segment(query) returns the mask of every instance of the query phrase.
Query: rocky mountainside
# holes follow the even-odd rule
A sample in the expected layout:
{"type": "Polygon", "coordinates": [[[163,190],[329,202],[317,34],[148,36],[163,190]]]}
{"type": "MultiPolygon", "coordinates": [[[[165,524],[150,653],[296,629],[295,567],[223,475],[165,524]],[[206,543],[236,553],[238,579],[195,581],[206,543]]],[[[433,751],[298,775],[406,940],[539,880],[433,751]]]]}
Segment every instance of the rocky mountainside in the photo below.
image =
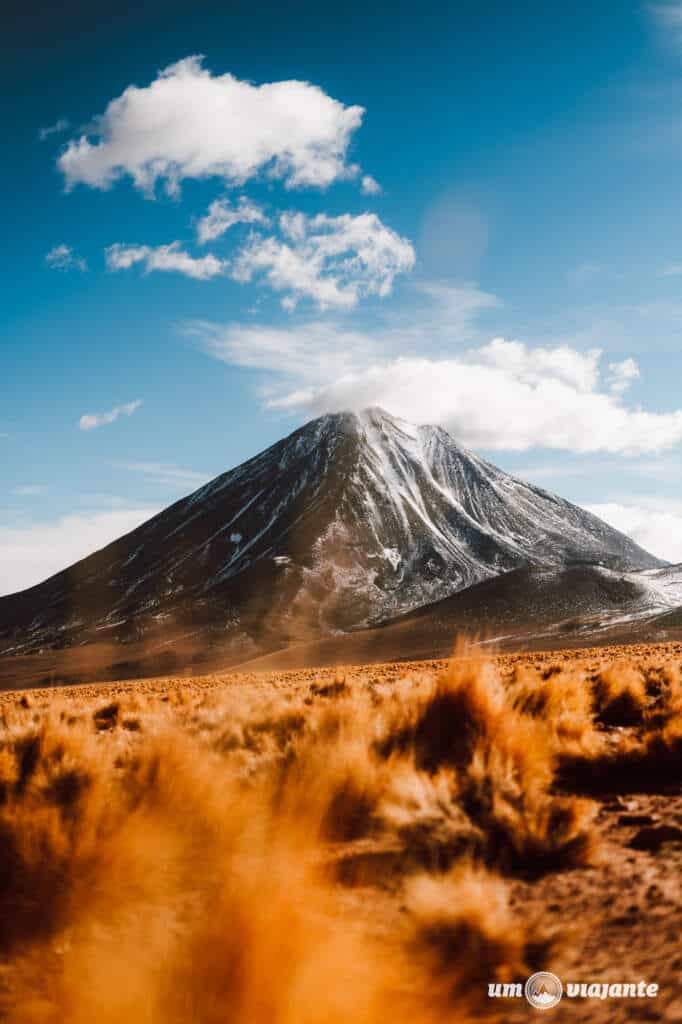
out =
{"type": "Polygon", "coordinates": [[[515,479],[462,447],[441,427],[413,426],[376,408],[360,413],[339,413],[318,418],[235,469],[225,473],[122,538],[34,588],[0,599],[0,653],[20,653],[99,640],[131,642],[166,631],[170,635],[205,632],[254,652],[336,631],[362,628],[405,613],[518,567],[561,567],[573,562],[595,563],[617,570],[655,569],[663,564],[593,515],[545,491],[515,479]]]}
{"type": "Polygon", "coordinates": [[[682,640],[682,564],[661,569],[627,572],[590,564],[576,564],[563,568],[522,568],[493,577],[372,629],[358,631],[291,646],[251,659],[243,668],[263,670],[299,669],[327,665],[356,665],[400,660],[413,661],[447,657],[452,653],[456,638],[464,637],[487,650],[559,649],[639,642],[682,640]]]}

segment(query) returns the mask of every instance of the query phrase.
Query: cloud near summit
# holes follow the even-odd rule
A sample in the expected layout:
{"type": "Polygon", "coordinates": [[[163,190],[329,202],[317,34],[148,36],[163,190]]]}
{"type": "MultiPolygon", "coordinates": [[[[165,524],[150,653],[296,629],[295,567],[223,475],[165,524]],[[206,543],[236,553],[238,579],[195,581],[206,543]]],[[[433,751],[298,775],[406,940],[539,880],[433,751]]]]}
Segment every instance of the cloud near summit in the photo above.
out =
{"type": "Polygon", "coordinates": [[[314,321],[290,327],[268,327],[238,324],[194,324],[190,329],[208,353],[227,363],[258,369],[267,374],[262,390],[267,406],[314,415],[345,408],[358,409],[375,404],[414,422],[443,424],[461,443],[482,449],[523,450],[538,447],[583,453],[608,452],[631,455],[668,449],[682,440],[682,409],[652,413],[626,401],[626,387],[636,379],[639,369],[631,358],[610,366],[602,372],[600,349],[581,351],[567,344],[542,346],[497,337],[485,343],[462,345],[463,338],[477,338],[471,320],[495,303],[493,297],[474,289],[450,289],[440,286],[427,289],[431,302],[395,327],[388,324],[373,332],[352,329],[341,323],[314,321]]]}
{"type": "Polygon", "coordinates": [[[150,195],[161,180],[169,194],[176,194],[183,179],[223,178],[229,184],[240,185],[261,174],[282,180],[287,187],[311,186],[323,188],[340,179],[358,176],[360,169],[347,163],[346,157],[352,135],[362,122],[363,107],[344,105],[310,82],[291,80],[255,85],[229,74],[214,75],[204,67],[200,56],[190,56],[164,69],[148,86],[129,85],[120,96],[110,101],[103,114],[95,120],[93,135],[71,140],[57,162],[69,189],[79,183],[104,190],[128,175],[137,187],[150,195]]]}

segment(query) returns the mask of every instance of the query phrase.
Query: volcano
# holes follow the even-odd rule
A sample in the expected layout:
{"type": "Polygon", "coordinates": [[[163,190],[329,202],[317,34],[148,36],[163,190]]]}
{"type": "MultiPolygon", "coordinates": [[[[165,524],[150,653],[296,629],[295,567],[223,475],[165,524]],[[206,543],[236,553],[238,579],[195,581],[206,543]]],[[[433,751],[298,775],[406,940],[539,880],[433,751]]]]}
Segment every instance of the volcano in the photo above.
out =
{"type": "Polygon", "coordinates": [[[319,417],[250,460],[211,481],[127,535],[31,589],[0,599],[0,653],[20,654],[103,641],[126,644],[152,637],[190,635],[232,646],[235,658],[336,633],[371,627],[515,569],[560,568],[579,562],[622,571],[655,569],[664,564],[591,514],[548,492],[514,478],[461,446],[441,427],[412,425],[377,408],[358,413],[346,412],[319,417]]]}

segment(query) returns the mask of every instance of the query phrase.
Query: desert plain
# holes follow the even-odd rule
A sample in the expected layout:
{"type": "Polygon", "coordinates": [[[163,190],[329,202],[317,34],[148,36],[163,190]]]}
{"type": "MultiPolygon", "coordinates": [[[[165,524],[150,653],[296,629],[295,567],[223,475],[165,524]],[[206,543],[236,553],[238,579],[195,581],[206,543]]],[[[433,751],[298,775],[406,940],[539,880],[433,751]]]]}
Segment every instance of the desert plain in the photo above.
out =
{"type": "Polygon", "coordinates": [[[682,1020],[682,786],[682,643],[496,655],[460,646],[450,659],[272,672],[231,672],[0,692],[0,1020],[20,1024],[188,1024],[346,1024],[463,1022],[481,1019],[523,1021],[539,1013],[522,999],[489,998],[489,985],[522,982],[533,972],[546,969],[571,982],[656,983],[656,998],[566,998],[549,1012],[555,1019],[578,1021],[682,1020]]]}

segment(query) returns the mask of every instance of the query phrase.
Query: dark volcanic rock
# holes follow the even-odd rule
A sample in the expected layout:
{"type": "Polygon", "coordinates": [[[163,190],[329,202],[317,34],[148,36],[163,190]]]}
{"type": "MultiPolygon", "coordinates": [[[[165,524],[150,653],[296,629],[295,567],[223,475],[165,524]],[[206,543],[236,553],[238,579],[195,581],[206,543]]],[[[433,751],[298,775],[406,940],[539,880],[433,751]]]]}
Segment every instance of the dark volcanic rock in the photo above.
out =
{"type": "Polygon", "coordinates": [[[655,852],[665,843],[672,842],[682,842],[682,829],[677,826],[665,825],[643,827],[639,830],[632,839],[629,845],[634,849],[655,852]]]}

